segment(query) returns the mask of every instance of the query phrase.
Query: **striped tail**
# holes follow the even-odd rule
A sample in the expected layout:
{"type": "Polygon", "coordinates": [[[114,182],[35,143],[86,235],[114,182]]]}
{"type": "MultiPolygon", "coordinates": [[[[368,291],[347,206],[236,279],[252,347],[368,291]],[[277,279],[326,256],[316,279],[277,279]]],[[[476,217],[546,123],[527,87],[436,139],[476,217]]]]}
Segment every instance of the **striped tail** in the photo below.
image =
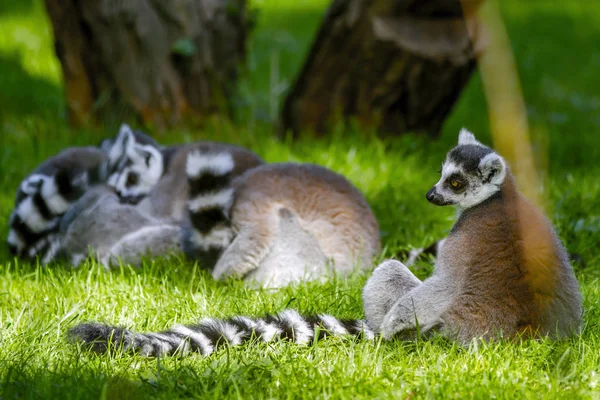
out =
{"type": "Polygon", "coordinates": [[[207,357],[222,345],[238,346],[254,338],[262,342],[269,342],[279,339],[290,340],[297,344],[306,344],[315,339],[320,339],[327,336],[338,336],[349,335],[371,340],[376,336],[363,320],[341,320],[329,315],[323,314],[311,317],[301,316],[297,311],[289,309],[274,316],[267,316],[263,318],[251,318],[238,316],[227,319],[205,319],[194,325],[178,325],[167,331],[155,333],[135,333],[123,328],[113,327],[97,323],[86,323],[78,325],[69,330],[68,335],[70,340],[88,345],[92,351],[102,353],[112,350],[121,350],[138,353],[144,356],[184,355],[194,351],[207,357]]]}
{"type": "Polygon", "coordinates": [[[61,218],[69,208],[85,191],[89,185],[89,171],[84,171],[73,175],[72,171],[64,169],[57,172],[55,176],[38,174],[33,174],[23,181],[16,195],[15,206],[9,220],[9,234],[7,240],[10,253],[23,258],[33,260],[39,256],[41,264],[46,264],[54,260],[61,250],[61,240],[58,232],[61,218]]]}
{"type": "Polygon", "coordinates": [[[189,198],[188,207],[191,224],[191,229],[187,229],[184,234],[183,247],[186,254],[190,257],[200,261],[206,268],[212,268],[222,252],[230,243],[233,238],[233,233],[230,222],[230,210],[233,203],[234,191],[231,186],[232,176],[235,164],[232,154],[225,152],[218,153],[195,150],[188,154],[186,169],[189,186],[189,198]]]}

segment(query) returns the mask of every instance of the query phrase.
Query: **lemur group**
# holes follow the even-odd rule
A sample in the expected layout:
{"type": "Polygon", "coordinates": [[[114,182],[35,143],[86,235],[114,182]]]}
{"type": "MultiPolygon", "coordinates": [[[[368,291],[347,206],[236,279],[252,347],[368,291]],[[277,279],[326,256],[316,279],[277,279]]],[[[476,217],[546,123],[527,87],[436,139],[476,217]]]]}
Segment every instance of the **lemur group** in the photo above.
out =
{"type": "MultiPolygon", "coordinates": [[[[19,186],[9,224],[8,245],[13,256],[45,264],[66,263],[76,266],[91,258],[108,269],[122,263],[140,267],[142,260],[182,253],[211,271],[214,280],[241,279],[252,286],[276,288],[304,281],[343,278],[356,269],[370,271],[381,250],[378,221],[361,192],[344,177],[319,165],[296,163],[267,164],[249,149],[222,143],[204,141],[173,146],[161,146],[153,138],[124,124],[116,136],[95,147],[69,148],[39,165],[19,186]]],[[[452,205],[458,208],[457,219],[448,236],[437,243],[434,273],[422,282],[401,261],[387,260],[374,268],[363,290],[364,320],[345,320],[326,314],[307,316],[291,309],[261,317],[235,316],[226,319],[208,318],[160,332],[142,333],[99,323],[82,323],[71,328],[66,336],[97,352],[117,349],[152,356],[197,352],[207,356],[223,345],[239,345],[251,339],[260,341],[289,340],[300,345],[329,335],[351,335],[364,339],[410,340],[440,335],[467,347],[473,340],[517,340],[521,338],[565,338],[579,331],[582,320],[582,296],[566,251],[549,220],[518,191],[509,166],[497,152],[477,141],[473,134],[464,128],[443,162],[440,179],[422,199],[439,206],[452,205]]]]}

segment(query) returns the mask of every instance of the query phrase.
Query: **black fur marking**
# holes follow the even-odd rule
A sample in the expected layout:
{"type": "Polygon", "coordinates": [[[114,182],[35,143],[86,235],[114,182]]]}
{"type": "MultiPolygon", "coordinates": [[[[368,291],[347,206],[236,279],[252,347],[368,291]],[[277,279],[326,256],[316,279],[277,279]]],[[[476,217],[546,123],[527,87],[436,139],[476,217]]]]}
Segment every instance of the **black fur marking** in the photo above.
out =
{"type": "Polygon", "coordinates": [[[241,319],[233,317],[233,318],[228,319],[227,322],[236,327],[238,331],[242,333],[240,336],[242,342],[245,342],[251,338],[254,333],[255,333],[253,328],[244,321],[241,319]]]}
{"type": "Polygon", "coordinates": [[[222,344],[228,343],[227,339],[224,335],[218,328],[219,324],[217,323],[204,322],[194,326],[190,326],[190,330],[191,329],[195,331],[202,332],[209,340],[212,346],[215,348],[222,344]]]}
{"type": "Polygon", "coordinates": [[[85,188],[76,186],[73,185],[72,178],[73,180],[72,174],[68,171],[59,171],[55,177],[56,183],[58,189],[58,193],[69,202],[73,202],[83,195],[85,188]]]}
{"type": "Polygon", "coordinates": [[[449,160],[460,166],[462,166],[465,171],[469,173],[475,173],[478,169],[479,163],[483,157],[493,152],[490,148],[478,145],[460,145],[455,147],[450,151],[448,156],[449,160]]]}
{"type": "Polygon", "coordinates": [[[437,257],[438,248],[440,241],[441,240],[439,240],[426,247],[419,255],[419,256],[430,255],[434,257],[437,257]]]}
{"type": "Polygon", "coordinates": [[[137,184],[139,180],[139,176],[137,173],[133,172],[129,172],[127,178],[125,186],[127,188],[129,188],[136,185],[137,184]]]}
{"type": "Polygon", "coordinates": [[[269,315],[265,318],[265,322],[271,325],[273,325],[280,329],[281,333],[279,334],[279,338],[281,339],[294,341],[295,337],[293,327],[285,321],[280,318],[276,316],[269,315]]]}
{"type": "Polygon", "coordinates": [[[21,218],[21,217],[14,213],[14,217],[12,219],[10,227],[18,234],[27,247],[34,243],[38,242],[47,232],[41,232],[39,233],[33,232],[21,218]]]}
{"type": "Polygon", "coordinates": [[[14,256],[18,256],[18,250],[17,246],[10,244],[8,244],[9,254],[14,257],[14,256]]]}
{"type": "Polygon", "coordinates": [[[191,213],[190,218],[193,225],[195,229],[204,235],[211,231],[215,226],[221,223],[228,224],[229,220],[225,212],[221,206],[215,206],[210,208],[204,209],[194,213],[191,213]]]}
{"type": "Polygon", "coordinates": [[[32,199],[33,203],[42,216],[45,220],[51,220],[54,216],[52,212],[48,207],[45,200],[42,195],[41,192],[36,192],[38,193],[35,193],[32,199]]]}
{"type": "Polygon", "coordinates": [[[190,190],[190,198],[195,198],[202,194],[208,194],[213,192],[217,192],[229,187],[231,183],[231,179],[232,175],[231,172],[221,175],[216,175],[214,171],[208,170],[210,171],[205,171],[197,177],[192,178],[188,178],[190,190]]]}
{"type": "Polygon", "coordinates": [[[314,334],[317,335],[317,339],[320,340],[332,334],[326,327],[322,319],[315,315],[311,315],[313,316],[308,316],[304,318],[306,320],[313,331],[314,334]]]}
{"type": "MultiPolygon", "coordinates": [[[[187,341],[191,351],[197,352],[201,354],[206,355],[205,352],[207,350],[202,347],[201,343],[196,342],[192,337],[176,332],[168,331],[172,335],[178,336],[181,340],[182,342],[187,341]]],[[[185,327],[197,333],[202,334],[204,333],[202,332],[197,330],[195,326],[187,326],[185,327]]]]}
{"type": "Polygon", "coordinates": [[[17,208],[20,203],[28,196],[26,193],[19,189],[17,192],[15,200],[14,207],[17,208]]]}

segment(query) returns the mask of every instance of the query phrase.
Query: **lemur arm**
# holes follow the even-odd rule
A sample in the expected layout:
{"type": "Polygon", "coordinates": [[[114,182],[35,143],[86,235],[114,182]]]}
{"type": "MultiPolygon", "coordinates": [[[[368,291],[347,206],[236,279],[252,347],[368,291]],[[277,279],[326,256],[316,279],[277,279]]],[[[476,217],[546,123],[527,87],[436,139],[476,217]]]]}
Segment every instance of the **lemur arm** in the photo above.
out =
{"type": "Polygon", "coordinates": [[[418,286],[423,284],[404,264],[396,260],[387,260],[377,266],[365,285],[362,293],[365,316],[368,324],[374,331],[379,331],[384,319],[396,301],[418,286]]]}
{"type": "Polygon", "coordinates": [[[231,277],[238,278],[242,278],[249,273],[258,268],[263,258],[267,255],[272,238],[273,233],[265,225],[260,228],[256,227],[246,227],[242,229],[221,256],[213,270],[212,275],[216,280],[222,280],[231,277]]]}
{"type": "Polygon", "coordinates": [[[446,282],[441,278],[437,276],[433,276],[398,299],[384,318],[379,331],[385,339],[391,339],[397,334],[404,332],[410,332],[418,330],[423,333],[442,323],[441,316],[445,310],[450,300],[451,292],[446,282]]]}

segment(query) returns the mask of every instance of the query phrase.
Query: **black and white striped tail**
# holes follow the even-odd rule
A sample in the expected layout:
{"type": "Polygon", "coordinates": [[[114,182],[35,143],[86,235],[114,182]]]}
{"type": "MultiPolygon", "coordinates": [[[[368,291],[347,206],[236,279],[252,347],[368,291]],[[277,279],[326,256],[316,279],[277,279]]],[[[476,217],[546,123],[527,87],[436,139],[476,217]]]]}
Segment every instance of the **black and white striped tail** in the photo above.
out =
{"type": "Polygon", "coordinates": [[[88,185],[88,177],[86,171],[74,177],[71,176],[70,171],[60,171],[54,176],[38,174],[33,174],[23,181],[16,195],[15,206],[9,220],[9,233],[7,241],[11,254],[28,259],[35,259],[36,255],[44,265],[54,259],[60,251],[61,246],[58,232],[61,217],[66,212],[73,202],[83,194],[88,185]]]}
{"type": "Polygon", "coordinates": [[[189,199],[188,208],[192,227],[186,233],[184,239],[184,250],[188,256],[201,261],[204,266],[211,268],[221,253],[230,243],[233,238],[233,234],[230,223],[230,211],[233,201],[234,192],[231,183],[235,162],[230,152],[213,153],[196,150],[189,153],[187,160],[186,170],[189,186],[189,199]]]}
{"type": "Polygon", "coordinates": [[[112,350],[121,350],[138,353],[144,356],[157,356],[177,354],[184,355],[191,352],[196,352],[206,356],[210,355],[221,345],[238,346],[253,338],[265,342],[281,339],[286,339],[298,344],[306,344],[330,335],[336,336],[349,335],[371,340],[376,336],[363,320],[341,320],[329,315],[322,314],[311,317],[301,316],[297,311],[289,309],[274,316],[255,318],[239,316],[226,319],[205,319],[194,325],[178,325],[167,331],[155,333],[137,333],[121,328],[95,323],[80,324],[69,330],[68,336],[71,340],[89,345],[92,351],[102,353],[112,350]]]}

